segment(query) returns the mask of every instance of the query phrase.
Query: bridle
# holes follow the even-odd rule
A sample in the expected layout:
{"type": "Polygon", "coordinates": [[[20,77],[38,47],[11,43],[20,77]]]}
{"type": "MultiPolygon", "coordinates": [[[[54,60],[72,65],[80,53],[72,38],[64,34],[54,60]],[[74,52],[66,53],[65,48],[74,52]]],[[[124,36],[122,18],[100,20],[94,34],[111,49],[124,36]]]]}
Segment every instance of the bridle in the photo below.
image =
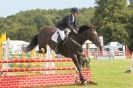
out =
{"type": "MultiPolygon", "coordinates": [[[[74,33],[75,35],[80,37],[81,38],[83,39],[81,40],[87,40],[87,37],[81,34],[78,34],[74,33]]],[[[72,41],[73,42],[77,45],[79,46],[83,46],[81,44],[72,38],[70,38],[72,41]]],[[[96,38],[91,41],[97,45],[99,45],[99,43],[96,38]]],[[[89,31],[91,33],[92,32],[97,30],[92,29],[89,31]]],[[[92,36],[90,35],[89,35],[90,37],[92,36]]]]}

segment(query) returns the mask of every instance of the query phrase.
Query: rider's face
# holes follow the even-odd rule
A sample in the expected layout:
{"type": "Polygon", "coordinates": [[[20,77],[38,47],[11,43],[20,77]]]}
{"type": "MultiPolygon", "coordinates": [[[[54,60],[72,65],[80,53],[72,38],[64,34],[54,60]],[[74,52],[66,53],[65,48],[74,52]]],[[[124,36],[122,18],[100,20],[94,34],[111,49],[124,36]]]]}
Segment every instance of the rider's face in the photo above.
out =
{"type": "Polygon", "coordinates": [[[74,15],[76,18],[79,14],[80,13],[74,13],[74,15]]]}

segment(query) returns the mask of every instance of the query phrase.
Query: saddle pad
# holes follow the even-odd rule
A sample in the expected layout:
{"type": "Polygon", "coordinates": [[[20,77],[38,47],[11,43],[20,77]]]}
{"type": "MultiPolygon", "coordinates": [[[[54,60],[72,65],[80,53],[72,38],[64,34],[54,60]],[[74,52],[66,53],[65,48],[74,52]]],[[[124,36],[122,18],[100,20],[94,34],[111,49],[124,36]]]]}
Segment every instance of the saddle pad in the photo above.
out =
{"type": "Polygon", "coordinates": [[[58,43],[57,40],[57,39],[59,35],[57,31],[52,35],[51,39],[55,42],[58,43]]]}

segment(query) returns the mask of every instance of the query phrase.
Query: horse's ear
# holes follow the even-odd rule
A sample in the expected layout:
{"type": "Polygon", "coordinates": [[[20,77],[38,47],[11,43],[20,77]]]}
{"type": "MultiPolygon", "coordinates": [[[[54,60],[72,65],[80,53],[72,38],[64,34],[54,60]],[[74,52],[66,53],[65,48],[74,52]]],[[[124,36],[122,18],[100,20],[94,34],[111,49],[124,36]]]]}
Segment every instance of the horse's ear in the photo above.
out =
{"type": "Polygon", "coordinates": [[[86,27],[94,30],[95,29],[97,28],[93,25],[89,26],[91,25],[86,25],[86,27]]]}
{"type": "Polygon", "coordinates": [[[96,30],[96,27],[94,26],[89,27],[92,29],[90,30],[96,30]]]}

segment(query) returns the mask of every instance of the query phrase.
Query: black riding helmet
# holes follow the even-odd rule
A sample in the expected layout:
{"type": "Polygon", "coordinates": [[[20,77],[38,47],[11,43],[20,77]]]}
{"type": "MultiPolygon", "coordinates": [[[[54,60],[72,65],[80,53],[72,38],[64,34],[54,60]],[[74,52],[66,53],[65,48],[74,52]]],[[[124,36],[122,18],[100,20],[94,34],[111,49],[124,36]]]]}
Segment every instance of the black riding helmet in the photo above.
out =
{"type": "Polygon", "coordinates": [[[79,13],[80,10],[79,9],[75,7],[76,8],[71,8],[70,11],[72,14],[75,13],[79,13]]]}

